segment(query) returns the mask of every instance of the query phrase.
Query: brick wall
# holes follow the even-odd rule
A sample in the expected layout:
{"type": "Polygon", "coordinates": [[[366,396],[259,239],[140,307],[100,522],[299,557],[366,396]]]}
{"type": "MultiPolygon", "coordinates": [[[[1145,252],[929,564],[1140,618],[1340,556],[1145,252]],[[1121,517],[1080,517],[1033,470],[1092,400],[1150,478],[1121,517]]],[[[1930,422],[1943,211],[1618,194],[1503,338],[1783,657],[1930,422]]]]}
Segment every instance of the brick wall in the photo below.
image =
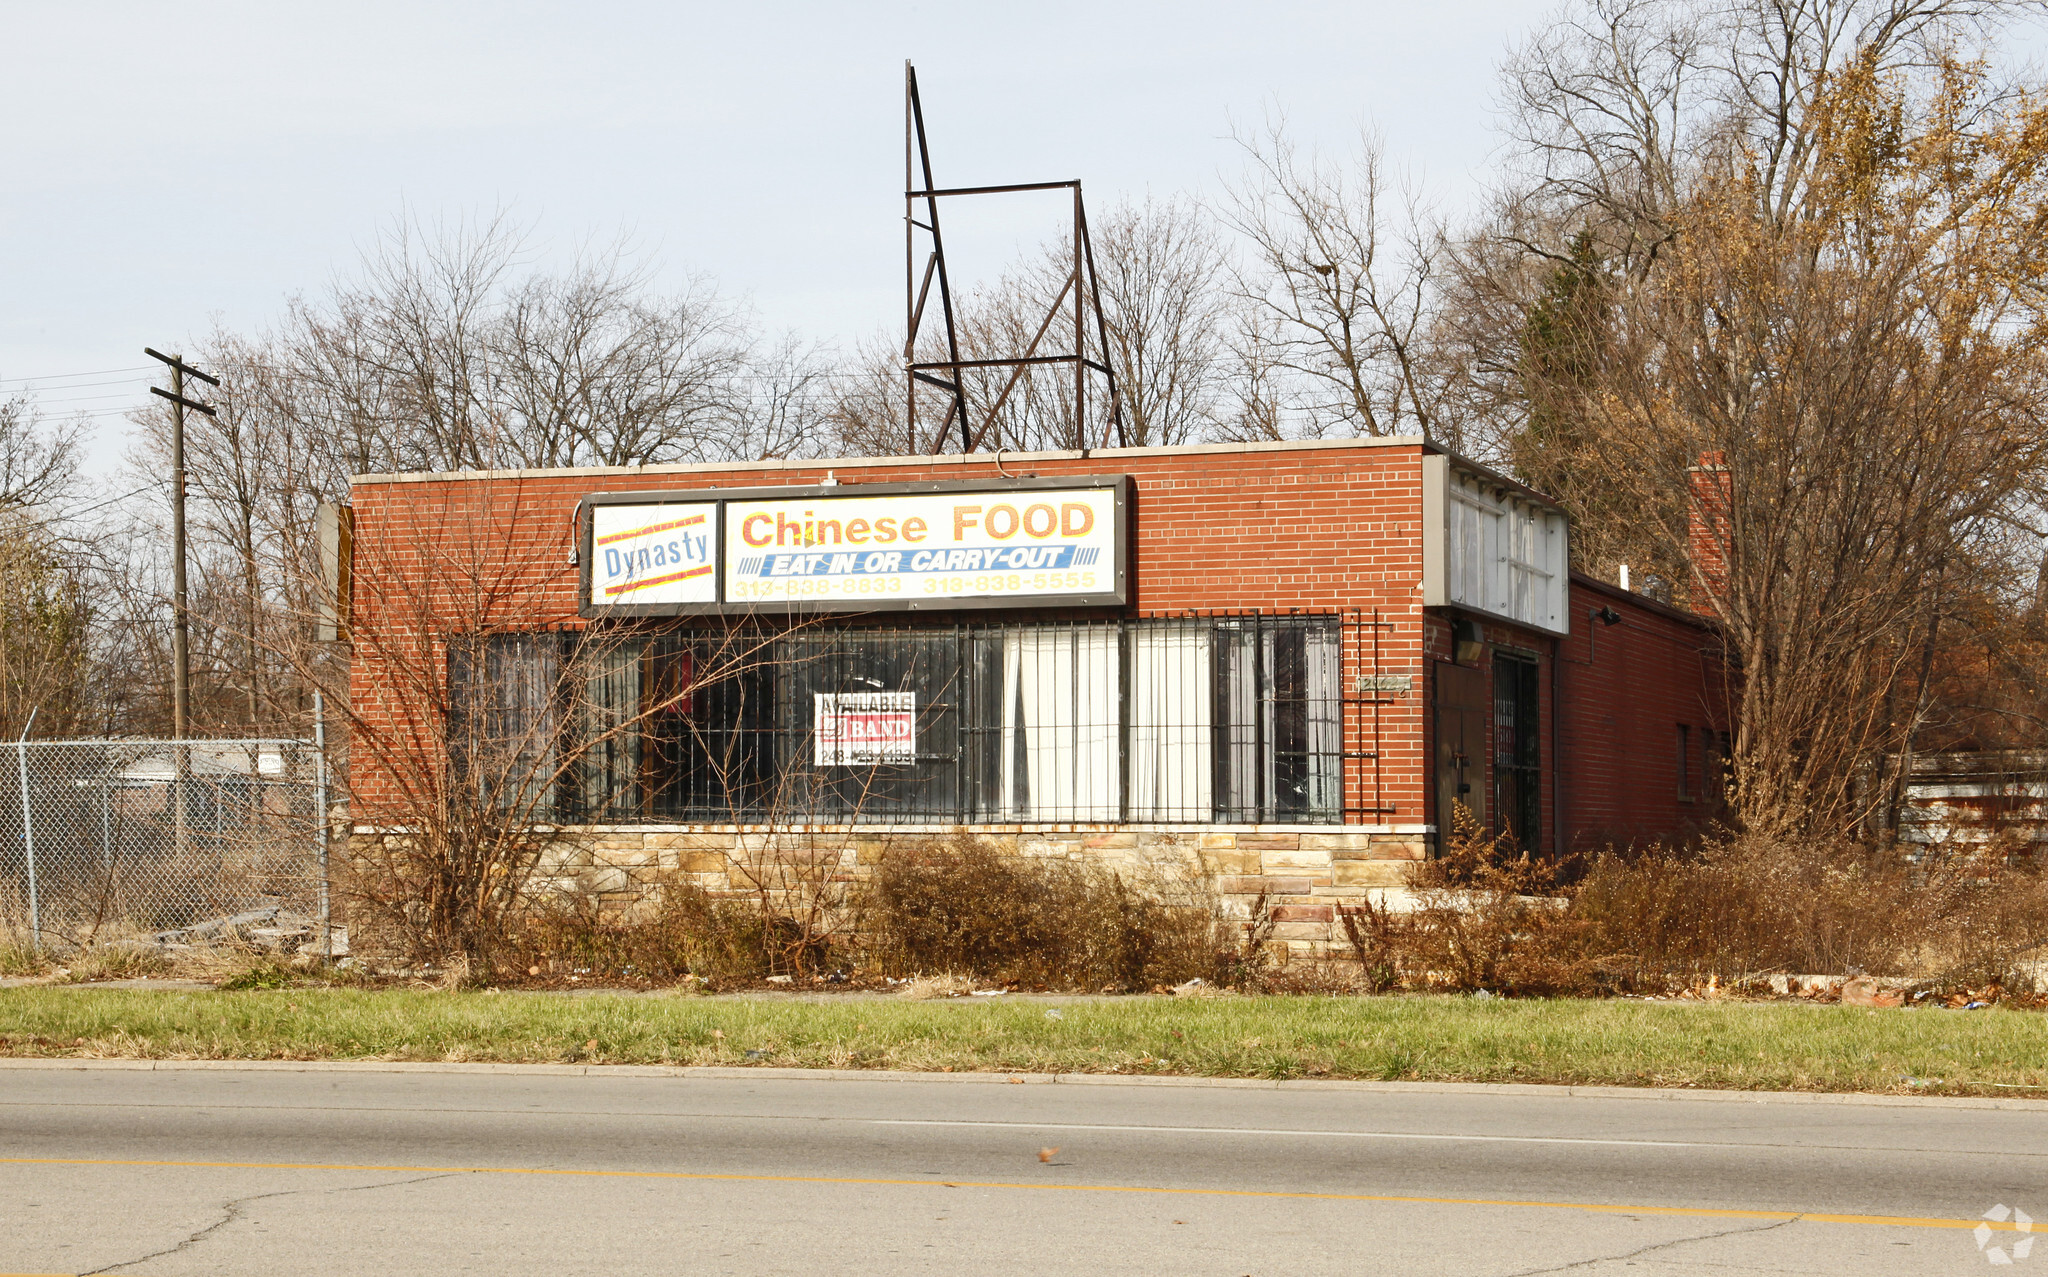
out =
{"type": "MultiPolygon", "coordinates": [[[[1493,653],[1503,650],[1533,657],[1537,663],[1542,764],[1541,798],[1542,846],[1554,854],[1607,845],[1687,838],[1723,817],[1717,737],[1729,728],[1728,687],[1718,655],[1714,629],[1704,619],[1576,573],[1570,587],[1571,634],[1564,638],[1498,622],[1482,624],[1490,700],[1493,653]],[[1678,728],[1689,728],[1691,784],[1685,797],[1678,791],[1678,728]],[[1591,614],[1608,607],[1621,619],[1607,626],[1591,614]]],[[[1425,621],[1425,651],[1431,667],[1431,698],[1439,668],[1453,659],[1451,616],[1431,614],[1425,621]]],[[[1496,792],[1495,755],[1489,747],[1480,773],[1489,798],[1496,792]]],[[[1449,817],[1434,810],[1437,793],[1431,785],[1426,820],[1440,827],[1449,817]]]]}
{"type": "MultiPolygon", "coordinates": [[[[1451,656],[1450,618],[1421,609],[1421,443],[1395,440],[885,459],[722,467],[676,466],[480,475],[367,477],[356,481],[354,705],[368,730],[398,744],[381,755],[359,739],[352,776],[357,820],[373,827],[405,823],[406,794],[389,760],[434,749],[433,707],[418,704],[420,689],[445,676],[445,657],[430,632],[476,626],[580,625],[572,523],[578,500],[589,493],[812,485],[831,475],[843,484],[1129,474],[1133,482],[1129,614],[1183,610],[1379,610],[1378,672],[1413,676],[1409,692],[1388,694],[1376,714],[1355,706],[1345,715],[1349,820],[1413,844],[1438,822],[1431,772],[1433,671],[1451,656]]],[[[1483,627],[1488,643],[1528,653],[1539,663],[1544,841],[1553,851],[1593,842],[1679,836],[1717,814],[1713,793],[1678,794],[1676,725],[1691,728],[1695,777],[1727,724],[1720,671],[1709,656],[1712,633],[1700,620],[1587,578],[1573,578],[1568,639],[1498,623],[1483,627]],[[1597,607],[1612,606],[1624,619],[1610,628],[1588,618],[1597,607]]],[[[1368,635],[1347,632],[1346,674],[1371,672],[1368,635]]],[[[1493,790],[1492,751],[1486,750],[1484,783],[1493,790]]]]}
{"type": "MultiPolygon", "coordinates": [[[[445,668],[445,654],[424,638],[428,613],[445,629],[477,625],[580,625],[572,524],[578,500],[589,493],[810,485],[831,477],[854,489],[865,483],[1129,474],[1133,478],[1129,614],[1178,611],[1378,609],[1387,625],[1378,636],[1381,672],[1412,674],[1417,691],[1378,708],[1378,798],[1364,789],[1374,773],[1353,762],[1348,805],[1383,808],[1355,818],[1377,824],[1420,821],[1424,786],[1420,579],[1420,443],[1412,441],[1350,441],[845,461],[729,467],[669,466],[480,475],[364,477],[354,483],[356,611],[352,698],[368,729],[422,735],[420,707],[403,703],[422,671],[445,668]]],[[[359,753],[353,782],[358,818],[384,824],[399,816],[404,793],[374,758],[359,753]]],[[[1346,751],[1368,750],[1369,714],[1348,714],[1346,751]]]]}
{"type": "Polygon", "coordinates": [[[1573,584],[1573,635],[1563,641],[1558,683],[1562,711],[1557,721],[1563,772],[1560,781],[1568,844],[1587,847],[1683,836],[1710,825],[1723,814],[1719,782],[1718,734],[1730,729],[1729,686],[1718,656],[1714,630],[1700,618],[1588,578],[1575,577],[1573,584]],[[1678,726],[1688,727],[1691,779],[1682,798],[1678,778],[1678,726]],[[1611,627],[1590,619],[1590,612],[1611,606],[1622,618],[1611,627]]]}

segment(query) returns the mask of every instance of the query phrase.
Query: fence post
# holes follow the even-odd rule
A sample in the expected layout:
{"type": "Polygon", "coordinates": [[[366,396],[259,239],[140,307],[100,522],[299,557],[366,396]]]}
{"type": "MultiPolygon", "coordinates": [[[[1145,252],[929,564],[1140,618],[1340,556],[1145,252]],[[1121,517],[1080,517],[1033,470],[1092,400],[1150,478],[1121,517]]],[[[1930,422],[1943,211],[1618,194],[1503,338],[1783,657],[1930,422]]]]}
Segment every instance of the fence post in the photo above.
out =
{"type": "Polygon", "coordinates": [[[328,804],[324,722],[324,700],[321,692],[316,689],[313,694],[315,765],[315,818],[316,858],[319,877],[317,885],[317,913],[322,935],[322,956],[333,959],[329,875],[328,804]]]}
{"type": "Polygon", "coordinates": [[[32,947],[39,952],[41,945],[41,931],[36,859],[30,802],[30,794],[26,764],[26,740],[40,707],[33,707],[17,744],[22,824],[27,869],[32,947]]]}
{"type": "Polygon", "coordinates": [[[102,865],[111,877],[113,859],[111,851],[111,786],[113,758],[110,750],[103,749],[101,764],[102,814],[102,865]]]}

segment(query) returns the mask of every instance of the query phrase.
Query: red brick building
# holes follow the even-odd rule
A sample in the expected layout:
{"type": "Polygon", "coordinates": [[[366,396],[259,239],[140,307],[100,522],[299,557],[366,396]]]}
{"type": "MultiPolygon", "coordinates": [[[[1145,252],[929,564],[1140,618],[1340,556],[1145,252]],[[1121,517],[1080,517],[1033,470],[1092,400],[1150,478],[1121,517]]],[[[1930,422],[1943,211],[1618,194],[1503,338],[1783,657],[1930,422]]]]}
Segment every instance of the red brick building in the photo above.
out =
{"type": "MultiPolygon", "coordinates": [[[[1389,863],[1426,854],[1456,801],[1530,846],[1556,852],[1593,842],[1681,837],[1714,814],[1727,722],[1713,630],[1697,617],[1569,571],[1567,521],[1546,497],[1415,438],[475,474],[362,476],[354,482],[354,703],[365,721],[429,745],[433,730],[401,689],[448,678],[498,717],[538,714],[576,636],[608,628],[636,636],[600,680],[615,719],[660,723],[606,749],[547,800],[553,816],[664,862],[746,825],[907,829],[964,824],[1036,841],[1201,847],[1240,893],[1259,887],[1305,902],[1397,879],[1389,863]],[[751,627],[779,644],[761,672],[705,687],[709,636],[751,627]],[[489,647],[452,651],[467,632],[489,647]]],[[[404,825],[408,788],[392,767],[359,750],[353,787],[362,828],[404,825]]]]}

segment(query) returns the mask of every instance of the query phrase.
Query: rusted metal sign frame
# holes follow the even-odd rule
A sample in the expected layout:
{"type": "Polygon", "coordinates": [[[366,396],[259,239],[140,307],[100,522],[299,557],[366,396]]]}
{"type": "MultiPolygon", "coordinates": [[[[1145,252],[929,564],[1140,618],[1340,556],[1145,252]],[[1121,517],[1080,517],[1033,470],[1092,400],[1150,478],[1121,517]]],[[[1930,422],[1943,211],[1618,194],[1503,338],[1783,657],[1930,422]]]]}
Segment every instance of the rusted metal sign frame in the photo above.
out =
{"type": "Polygon", "coordinates": [[[991,434],[1010,395],[1030,367],[1071,363],[1075,374],[1072,446],[1079,451],[1091,447],[1087,433],[1088,373],[1093,371],[1103,376],[1109,396],[1101,447],[1113,436],[1118,446],[1128,446],[1116,377],[1109,356],[1110,348],[1080,180],[939,189],[934,182],[915,69],[906,61],[906,338],[903,357],[907,381],[907,421],[915,437],[918,384],[936,387],[948,396],[947,413],[933,439],[933,452],[941,452],[957,419],[962,452],[976,452],[991,434]],[[1023,355],[962,359],[939,214],[939,199],[1071,189],[1073,196],[1073,267],[1023,355]],[[1003,367],[1013,369],[976,428],[969,407],[964,370],[1003,367]],[[936,281],[945,333],[946,359],[918,361],[916,349],[931,289],[936,281]],[[1071,295],[1076,348],[1069,352],[1037,353],[1071,295]],[[1101,360],[1088,357],[1087,313],[1093,310],[1101,360]],[[918,233],[930,240],[920,272],[918,233]]]}

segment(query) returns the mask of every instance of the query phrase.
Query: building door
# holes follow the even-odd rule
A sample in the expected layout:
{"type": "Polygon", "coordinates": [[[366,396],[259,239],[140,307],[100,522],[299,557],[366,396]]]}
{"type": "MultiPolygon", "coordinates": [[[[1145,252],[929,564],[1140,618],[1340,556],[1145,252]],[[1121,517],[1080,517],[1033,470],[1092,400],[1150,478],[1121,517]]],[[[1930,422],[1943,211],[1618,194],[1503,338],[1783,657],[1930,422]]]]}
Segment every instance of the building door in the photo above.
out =
{"type": "Polygon", "coordinates": [[[1540,703],[1536,661],[1523,657],[1496,653],[1493,673],[1495,810],[1498,830],[1529,850],[1540,846],[1540,703]]]}
{"type": "Polygon", "coordinates": [[[1484,668],[1440,662],[1435,665],[1435,812],[1439,850],[1456,827],[1455,808],[1462,803],[1481,827],[1488,819],[1485,776],[1488,700],[1487,678],[1484,668]]]}

